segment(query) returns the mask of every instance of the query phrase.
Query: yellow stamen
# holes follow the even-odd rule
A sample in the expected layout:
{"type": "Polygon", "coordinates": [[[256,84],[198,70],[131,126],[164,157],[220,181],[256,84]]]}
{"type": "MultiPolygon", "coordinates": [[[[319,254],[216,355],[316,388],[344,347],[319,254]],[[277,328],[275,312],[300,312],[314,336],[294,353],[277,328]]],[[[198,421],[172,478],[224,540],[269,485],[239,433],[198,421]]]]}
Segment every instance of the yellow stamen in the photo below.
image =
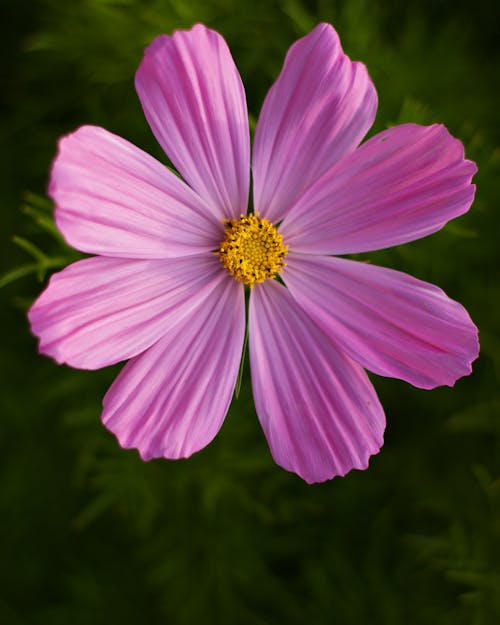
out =
{"type": "Polygon", "coordinates": [[[285,267],[284,259],[288,252],[288,246],[283,243],[283,237],[268,219],[262,219],[257,215],[250,214],[246,216],[241,215],[239,219],[226,220],[223,222],[226,228],[225,237],[216,253],[224,266],[235,278],[252,288],[255,283],[260,283],[273,278],[285,267]]]}

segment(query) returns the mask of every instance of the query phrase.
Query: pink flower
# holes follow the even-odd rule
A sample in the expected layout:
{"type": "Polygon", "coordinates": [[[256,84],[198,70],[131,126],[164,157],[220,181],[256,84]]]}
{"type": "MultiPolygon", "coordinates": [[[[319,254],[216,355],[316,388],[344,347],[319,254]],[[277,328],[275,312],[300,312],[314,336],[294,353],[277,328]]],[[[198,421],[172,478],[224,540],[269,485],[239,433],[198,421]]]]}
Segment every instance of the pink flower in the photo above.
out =
{"type": "Polygon", "coordinates": [[[383,444],[384,412],[364,368],[380,375],[401,378],[422,389],[451,384],[469,372],[478,352],[477,331],[465,309],[436,287],[399,272],[335,256],[387,248],[429,235],[468,210],[473,200],[475,163],[464,159],[463,145],[442,126],[407,124],[390,128],[359,145],[374,120],[378,97],[364,65],[351,61],[343,52],[335,29],[322,23],[290,48],[280,75],[265,100],[256,129],[252,158],[254,214],[247,215],[250,174],[250,142],[244,87],[223,37],[201,25],[153,40],[136,74],[136,89],[153,133],[185,181],[135,146],[99,127],[84,126],[61,140],[52,171],[49,192],[56,205],[56,223],[70,245],[96,256],[77,262],[55,275],[28,313],[33,332],[40,338],[40,351],[74,367],[95,370],[130,358],[104,398],[103,421],[125,448],[137,448],[143,459],[187,457],[206,446],[220,429],[234,392],[245,334],[244,284],[250,287],[248,320],[250,360],[255,406],[276,463],[313,483],[356,469],[362,469],[383,444]]]}

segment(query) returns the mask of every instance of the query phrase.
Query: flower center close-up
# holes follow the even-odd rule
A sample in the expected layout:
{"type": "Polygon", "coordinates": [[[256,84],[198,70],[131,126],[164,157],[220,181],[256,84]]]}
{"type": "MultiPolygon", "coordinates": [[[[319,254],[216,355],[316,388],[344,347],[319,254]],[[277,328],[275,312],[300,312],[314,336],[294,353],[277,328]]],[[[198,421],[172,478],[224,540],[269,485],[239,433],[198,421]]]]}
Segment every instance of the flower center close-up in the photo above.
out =
{"type": "Polygon", "coordinates": [[[284,260],[288,252],[288,246],[283,243],[283,238],[271,222],[251,213],[245,216],[241,215],[239,219],[225,220],[225,236],[219,248],[216,252],[224,266],[236,279],[252,288],[255,283],[261,283],[276,276],[285,265],[284,260]]]}

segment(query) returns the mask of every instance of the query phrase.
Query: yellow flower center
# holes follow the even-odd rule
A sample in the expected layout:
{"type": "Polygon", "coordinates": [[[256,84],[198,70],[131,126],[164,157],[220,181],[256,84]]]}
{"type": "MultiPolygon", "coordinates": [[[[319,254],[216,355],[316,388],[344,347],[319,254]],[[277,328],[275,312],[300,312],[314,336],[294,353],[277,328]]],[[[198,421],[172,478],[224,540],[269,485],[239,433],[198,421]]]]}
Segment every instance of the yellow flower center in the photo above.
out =
{"type": "Polygon", "coordinates": [[[284,259],[288,252],[288,246],[283,244],[283,238],[270,221],[261,218],[257,215],[250,214],[246,216],[241,215],[239,219],[225,220],[225,237],[216,253],[224,266],[236,279],[252,288],[255,283],[260,283],[273,278],[285,267],[284,259]]]}

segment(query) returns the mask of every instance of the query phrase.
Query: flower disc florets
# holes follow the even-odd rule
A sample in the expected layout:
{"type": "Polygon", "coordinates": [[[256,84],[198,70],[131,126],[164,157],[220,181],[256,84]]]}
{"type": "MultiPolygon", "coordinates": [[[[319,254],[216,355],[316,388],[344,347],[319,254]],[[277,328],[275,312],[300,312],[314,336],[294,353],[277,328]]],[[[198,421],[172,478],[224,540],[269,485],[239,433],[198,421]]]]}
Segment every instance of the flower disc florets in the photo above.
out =
{"type": "Polygon", "coordinates": [[[250,213],[248,216],[241,215],[239,219],[225,220],[224,224],[226,229],[225,237],[216,253],[224,266],[236,279],[252,288],[256,284],[275,277],[285,265],[284,259],[288,252],[288,246],[283,243],[283,238],[272,223],[268,221],[250,213]]]}

